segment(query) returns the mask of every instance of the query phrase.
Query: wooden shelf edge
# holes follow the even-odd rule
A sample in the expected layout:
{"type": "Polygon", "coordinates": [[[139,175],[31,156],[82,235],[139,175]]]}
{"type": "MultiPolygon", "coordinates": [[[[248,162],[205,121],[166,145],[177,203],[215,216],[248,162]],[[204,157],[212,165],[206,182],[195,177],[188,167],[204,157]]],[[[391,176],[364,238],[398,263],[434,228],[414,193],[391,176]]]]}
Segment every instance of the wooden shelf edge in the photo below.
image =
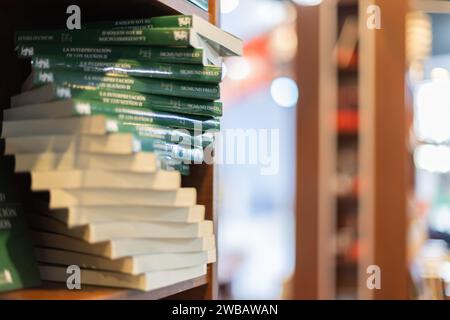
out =
{"type": "Polygon", "coordinates": [[[207,275],[203,276],[158,289],[148,292],[144,292],[133,290],[101,287],[89,286],[83,286],[81,290],[67,290],[62,283],[46,282],[40,287],[24,289],[5,293],[0,293],[0,300],[125,300],[156,300],[165,298],[208,284],[207,275]]]}

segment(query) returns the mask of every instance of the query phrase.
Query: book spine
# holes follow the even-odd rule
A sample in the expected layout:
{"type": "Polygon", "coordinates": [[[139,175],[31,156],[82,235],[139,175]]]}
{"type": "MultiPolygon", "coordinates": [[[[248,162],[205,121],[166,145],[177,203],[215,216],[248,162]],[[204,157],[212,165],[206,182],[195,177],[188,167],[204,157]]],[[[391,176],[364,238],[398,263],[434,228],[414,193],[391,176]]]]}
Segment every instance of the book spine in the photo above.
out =
{"type": "Polygon", "coordinates": [[[54,83],[71,87],[79,88],[88,87],[94,87],[103,89],[133,91],[145,93],[210,100],[216,100],[220,98],[220,90],[218,85],[203,83],[197,83],[159,79],[140,78],[123,75],[107,75],[95,73],[90,73],[50,70],[35,70],[33,77],[33,85],[37,86],[49,83],[54,83]]]}
{"type": "Polygon", "coordinates": [[[126,59],[142,61],[150,61],[175,64],[203,64],[203,49],[187,48],[157,47],[110,46],[100,47],[91,46],[86,47],[82,46],[64,46],[56,44],[43,44],[28,43],[18,45],[16,48],[17,53],[20,58],[30,58],[36,55],[57,55],[69,59],[80,59],[100,61],[107,60],[111,60],[126,59]]]}
{"type": "MultiPolygon", "coordinates": [[[[86,29],[117,29],[144,28],[189,28],[193,27],[193,20],[192,16],[188,15],[170,15],[172,16],[154,17],[152,18],[134,19],[119,21],[107,21],[103,22],[91,23],[86,25],[86,29]]],[[[196,0],[198,1],[190,1],[193,3],[201,7],[205,7],[204,1],[196,0]]]]}
{"type": "Polygon", "coordinates": [[[196,131],[219,130],[220,128],[220,122],[216,119],[202,120],[187,116],[160,112],[139,108],[134,108],[126,106],[118,106],[97,102],[77,100],[73,100],[73,111],[74,115],[102,115],[111,116],[119,120],[138,123],[136,124],[147,124],[192,130],[196,131]]]}
{"type": "Polygon", "coordinates": [[[100,90],[102,89],[87,90],[74,89],[56,86],[55,94],[57,99],[65,99],[69,98],[87,100],[96,100],[104,103],[111,104],[142,108],[147,108],[162,111],[196,115],[208,117],[217,117],[222,115],[222,103],[218,101],[210,101],[202,100],[145,94],[129,91],[100,90]]]}
{"type": "Polygon", "coordinates": [[[32,42],[39,43],[69,44],[90,45],[109,45],[113,44],[122,45],[162,46],[190,46],[190,30],[187,28],[152,28],[150,29],[126,29],[122,30],[108,29],[76,30],[75,31],[55,30],[29,31],[17,31],[15,34],[15,40],[16,44],[32,42]]]}
{"type": "Polygon", "coordinates": [[[106,21],[105,21],[89,23],[85,24],[85,29],[123,29],[130,28],[138,26],[146,26],[151,27],[151,22],[152,18],[143,18],[139,19],[118,20],[106,21]]]}
{"type": "Polygon", "coordinates": [[[107,60],[99,61],[91,60],[69,59],[63,58],[56,56],[34,56],[32,61],[33,68],[40,69],[68,69],[74,71],[101,73],[123,74],[131,76],[163,79],[182,80],[187,81],[216,83],[221,83],[222,73],[220,67],[176,64],[177,65],[146,62],[141,62],[134,60],[107,60]]]}

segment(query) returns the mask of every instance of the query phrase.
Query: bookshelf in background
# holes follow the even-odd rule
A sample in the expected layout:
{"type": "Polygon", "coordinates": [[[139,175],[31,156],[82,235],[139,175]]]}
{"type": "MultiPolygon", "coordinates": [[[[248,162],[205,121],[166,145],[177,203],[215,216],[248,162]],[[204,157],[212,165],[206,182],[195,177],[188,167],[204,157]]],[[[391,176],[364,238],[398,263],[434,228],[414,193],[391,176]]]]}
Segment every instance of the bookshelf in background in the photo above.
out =
{"type": "MultiPolygon", "coordinates": [[[[28,65],[16,58],[12,39],[15,30],[26,29],[41,29],[65,26],[67,6],[74,4],[79,5],[82,11],[82,22],[146,17],[176,14],[195,14],[214,23],[218,23],[218,1],[209,0],[209,12],[197,6],[186,0],[159,0],[153,1],[135,0],[125,3],[119,0],[81,1],[64,1],[53,2],[48,0],[15,1],[7,0],[0,3],[0,41],[3,49],[0,57],[4,63],[3,75],[0,81],[0,101],[2,109],[9,104],[9,98],[20,92],[20,85],[30,71],[28,65]]],[[[0,294],[0,299],[159,299],[174,296],[187,299],[211,299],[217,296],[217,267],[215,263],[208,267],[208,272],[205,276],[151,292],[144,293],[131,290],[88,287],[79,292],[68,291],[61,285],[46,283],[39,288],[26,289],[7,293],[0,294]]],[[[192,167],[192,174],[183,180],[183,186],[196,187],[199,203],[206,206],[206,218],[212,220],[217,224],[213,208],[213,167],[202,165],[192,167]]]]}
{"type": "Polygon", "coordinates": [[[338,35],[336,55],[338,72],[338,100],[336,118],[337,154],[336,203],[336,267],[335,286],[336,298],[341,299],[357,298],[358,262],[359,243],[358,238],[358,208],[359,204],[358,191],[359,187],[358,170],[359,117],[358,106],[358,1],[339,1],[337,9],[338,23],[338,35]]]}

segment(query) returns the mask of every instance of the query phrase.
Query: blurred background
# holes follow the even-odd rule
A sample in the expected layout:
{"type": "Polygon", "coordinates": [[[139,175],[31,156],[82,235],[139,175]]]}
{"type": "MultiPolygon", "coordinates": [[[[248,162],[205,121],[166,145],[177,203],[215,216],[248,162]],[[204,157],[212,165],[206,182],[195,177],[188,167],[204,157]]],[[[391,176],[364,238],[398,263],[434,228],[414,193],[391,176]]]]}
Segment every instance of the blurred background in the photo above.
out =
{"type": "Polygon", "coordinates": [[[222,129],[264,130],[279,129],[279,171],[273,175],[261,175],[261,165],[219,165],[217,172],[220,226],[219,235],[220,256],[219,275],[223,297],[241,299],[276,299],[282,296],[283,284],[292,273],[294,267],[295,195],[296,107],[299,93],[295,78],[295,69],[294,65],[297,52],[296,9],[292,3],[272,0],[262,1],[253,0],[239,1],[221,1],[221,23],[223,29],[240,37],[245,41],[245,57],[233,58],[225,61],[225,79],[222,89],[225,108],[222,129]]]}
{"type": "Polygon", "coordinates": [[[279,169],[275,175],[261,175],[261,164],[220,164],[216,166],[216,189],[219,220],[219,271],[220,297],[226,299],[330,298],[335,299],[380,298],[445,299],[450,296],[450,270],[449,255],[450,233],[450,44],[447,37],[450,26],[450,2],[429,0],[406,1],[308,0],[285,1],[269,0],[221,0],[221,27],[245,40],[244,57],[225,60],[222,90],[225,108],[222,128],[251,130],[276,129],[279,135],[279,169]],[[380,265],[383,288],[379,293],[368,292],[366,287],[367,269],[371,265],[380,265]],[[378,5],[382,29],[370,30],[368,20],[379,16],[371,4],[378,5]]]}

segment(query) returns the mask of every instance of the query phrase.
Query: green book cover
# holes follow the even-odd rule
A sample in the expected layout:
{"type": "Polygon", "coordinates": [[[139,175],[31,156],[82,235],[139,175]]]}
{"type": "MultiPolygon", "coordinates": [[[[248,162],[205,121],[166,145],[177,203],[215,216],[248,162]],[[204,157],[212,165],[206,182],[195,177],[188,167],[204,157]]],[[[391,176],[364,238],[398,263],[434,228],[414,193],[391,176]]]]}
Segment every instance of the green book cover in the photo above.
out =
{"type": "Polygon", "coordinates": [[[69,59],[80,59],[97,61],[127,59],[131,60],[146,61],[177,64],[198,64],[203,65],[205,59],[203,49],[189,48],[163,47],[147,47],[125,46],[77,46],[53,44],[24,43],[17,46],[16,49],[17,53],[20,58],[29,58],[35,55],[57,55],[69,59]]]}
{"type": "MultiPolygon", "coordinates": [[[[92,88],[81,89],[55,85],[50,85],[52,90],[51,94],[38,103],[58,100],[73,99],[100,101],[104,103],[134,107],[145,108],[168,112],[174,112],[182,114],[189,114],[210,117],[218,117],[222,116],[222,103],[219,101],[211,101],[176,97],[172,96],[166,96],[146,94],[132,91],[107,90],[92,88]]],[[[42,89],[48,89],[43,87],[42,89]]]]}
{"type": "Polygon", "coordinates": [[[142,125],[150,125],[165,126],[173,128],[177,128],[203,132],[208,131],[216,131],[220,130],[220,120],[215,118],[210,119],[196,118],[192,116],[189,117],[184,115],[159,112],[150,110],[125,107],[117,107],[113,105],[101,104],[91,104],[88,109],[86,103],[82,103],[81,107],[76,112],[80,115],[85,114],[100,115],[104,115],[132,123],[136,123],[142,125]]]}
{"type": "Polygon", "coordinates": [[[131,76],[149,78],[166,79],[190,81],[199,82],[220,83],[222,78],[222,72],[221,67],[183,64],[170,64],[150,62],[142,62],[135,60],[124,59],[112,60],[104,60],[100,61],[92,60],[73,59],[52,55],[54,56],[34,56],[32,59],[32,66],[37,69],[59,69],[77,71],[113,74],[123,74],[131,76]]]}
{"type": "Polygon", "coordinates": [[[172,16],[167,16],[155,17],[151,19],[151,26],[154,28],[192,28],[194,23],[194,21],[193,16],[189,15],[170,15],[172,16]]]}
{"type": "Polygon", "coordinates": [[[118,74],[114,74],[88,73],[71,71],[55,70],[36,70],[33,73],[33,86],[39,86],[48,83],[54,83],[71,87],[95,87],[105,89],[128,91],[134,91],[144,93],[182,97],[189,98],[211,100],[216,100],[220,98],[220,87],[216,84],[160,79],[141,78],[118,74]]]}
{"type": "MultiPolygon", "coordinates": [[[[193,27],[193,20],[194,20],[192,15],[170,15],[166,16],[147,18],[142,18],[122,20],[103,21],[90,23],[86,23],[86,29],[119,29],[144,28],[189,28],[193,27]]],[[[200,6],[203,1],[200,0],[190,1],[200,6]]]]}
{"type": "MultiPolygon", "coordinates": [[[[88,100],[72,99],[59,106],[58,111],[54,111],[53,105],[49,104],[45,105],[31,105],[35,109],[34,113],[39,112],[39,118],[57,118],[73,116],[101,115],[125,122],[134,123],[142,125],[153,125],[179,129],[184,129],[196,132],[215,131],[220,130],[220,120],[217,118],[208,118],[191,115],[187,115],[157,111],[145,108],[126,106],[119,106],[115,104],[109,104],[98,101],[88,100]]],[[[14,112],[13,108],[10,112],[14,112]]]]}
{"type": "Polygon", "coordinates": [[[15,34],[15,44],[34,42],[37,43],[72,44],[83,45],[130,45],[153,46],[170,46],[199,47],[194,39],[196,35],[188,28],[141,28],[137,29],[94,29],[74,30],[70,31],[66,30],[35,30],[17,31],[15,34]]]}
{"type": "Polygon", "coordinates": [[[169,15],[171,16],[166,16],[147,18],[143,18],[120,20],[105,21],[95,22],[85,24],[86,29],[128,29],[141,27],[142,28],[189,28],[193,26],[193,20],[191,15],[169,15]]]}
{"type": "Polygon", "coordinates": [[[0,156],[0,292],[7,291],[33,286],[37,286],[41,283],[36,261],[34,257],[32,245],[25,216],[14,184],[12,172],[13,164],[9,164],[5,157],[0,156]]]}

